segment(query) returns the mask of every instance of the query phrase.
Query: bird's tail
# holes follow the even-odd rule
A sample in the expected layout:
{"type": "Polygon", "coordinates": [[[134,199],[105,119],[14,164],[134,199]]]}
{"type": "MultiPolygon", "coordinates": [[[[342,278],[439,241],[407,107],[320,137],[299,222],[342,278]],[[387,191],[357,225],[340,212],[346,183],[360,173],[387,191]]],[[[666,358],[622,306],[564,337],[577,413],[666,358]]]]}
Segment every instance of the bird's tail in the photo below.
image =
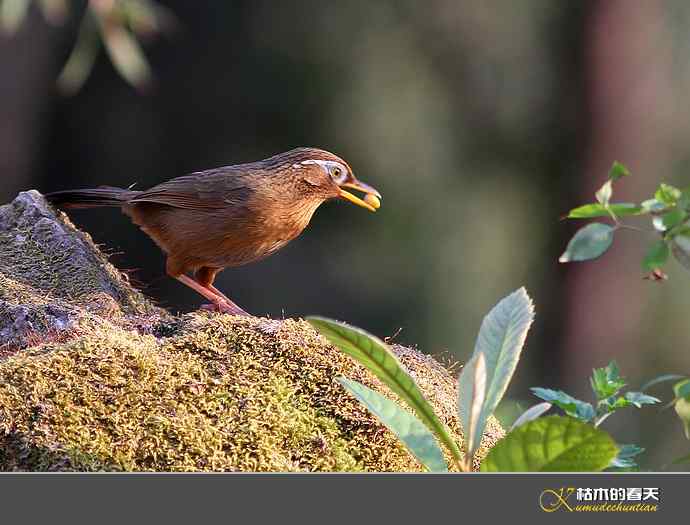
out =
{"type": "Polygon", "coordinates": [[[92,189],[81,189],[61,191],[46,194],[45,197],[50,203],[59,208],[63,209],[107,207],[119,207],[126,203],[139,192],[120,188],[110,187],[106,186],[92,189]]]}

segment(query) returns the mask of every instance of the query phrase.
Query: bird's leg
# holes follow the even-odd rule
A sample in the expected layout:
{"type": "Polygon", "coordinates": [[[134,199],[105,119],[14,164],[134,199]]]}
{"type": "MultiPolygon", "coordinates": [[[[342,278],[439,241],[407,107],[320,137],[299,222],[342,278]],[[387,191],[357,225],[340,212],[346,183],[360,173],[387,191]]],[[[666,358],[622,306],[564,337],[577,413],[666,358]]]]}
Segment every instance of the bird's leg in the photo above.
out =
{"type": "MultiPolygon", "coordinates": [[[[229,308],[232,313],[239,315],[250,315],[214,286],[213,285],[216,276],[220,271],[220,269],[207,267],[202,267],[195,272],[194,279],[197,283],[207,290],[211,291],[215,295],[223,300],[229,308]]],[[[219,310],[223,312],[227,310],[219,310]]]]}
{"type": "Polygon", "coordinates": [[[191,288],[209,300],[213,305],[213,309],[220,312],[235,315],[250,315],[234,303],[218,295],[211,290],[203,286],[191,278],[184,274],[182,274],[174,278],[191,288]]]}

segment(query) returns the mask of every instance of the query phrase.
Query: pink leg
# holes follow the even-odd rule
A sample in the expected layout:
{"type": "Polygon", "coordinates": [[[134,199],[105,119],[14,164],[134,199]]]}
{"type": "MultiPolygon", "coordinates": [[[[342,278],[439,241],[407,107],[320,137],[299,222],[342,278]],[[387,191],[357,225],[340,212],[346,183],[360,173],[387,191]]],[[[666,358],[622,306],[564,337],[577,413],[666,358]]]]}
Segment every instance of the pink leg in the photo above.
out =
{"type": "Polygon", "coordinates": [[[249,315],[249,314],[211,286],[205,287],[186,275],[182,274],[183,275],[175,276],[175,278],[212,302],[212,308],[217,311],[233,315],[249,315]]]}

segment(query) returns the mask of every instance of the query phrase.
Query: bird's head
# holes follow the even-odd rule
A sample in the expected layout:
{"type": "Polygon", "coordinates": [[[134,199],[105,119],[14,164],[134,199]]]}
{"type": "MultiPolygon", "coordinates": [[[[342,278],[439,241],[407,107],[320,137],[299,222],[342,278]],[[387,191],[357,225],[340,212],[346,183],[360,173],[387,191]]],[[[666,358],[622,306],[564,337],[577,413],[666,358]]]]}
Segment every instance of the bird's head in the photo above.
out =
{"type": "Polygon", "coordinates": [[[326,200],[338,198],[349,201],[373,212],[380,206],[379,200],[382,196],[375,188],[358,180],[354,175],[350,166],[341,158],[329,152],[314,148],[298,148],[266,160],[266,162],[279,165],[284,177],[288,177],[296,182],[296,186],[302,189],[304,195],[308,195],[316,199],[326,200]],[[355,190],[365,194],[364,200],[347,190],[355,190]]]}

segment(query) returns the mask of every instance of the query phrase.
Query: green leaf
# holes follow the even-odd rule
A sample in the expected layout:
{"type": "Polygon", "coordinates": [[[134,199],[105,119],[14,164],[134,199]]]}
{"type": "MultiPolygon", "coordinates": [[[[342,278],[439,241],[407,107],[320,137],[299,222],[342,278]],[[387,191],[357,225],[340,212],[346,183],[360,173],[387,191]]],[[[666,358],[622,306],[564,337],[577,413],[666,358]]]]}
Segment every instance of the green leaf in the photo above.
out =
{"type": "Polygon", "coordinates": [[[595,194],[597,200],[604,208],[608,208],[609,202],[612,195],[612,181],[608,179],[595,194]]]}
{"type": "Polygon", "coordinates": [[[638,466],[634,458],[644,452],[645,449],[633,444],[626,444],[622,445],[619,445],[619,451],[616,457],[611,461],[610,468],[631,469],[638,466]]]}
{"type": "Polygon", "coordinates": [[[671,241],[671,251],[678,262],[686,268],[690,270],[690,235],[675,235],[671,241]]]}
{"type": "Polygon", "coordinates": [[[674,385],[673,388],[676,398],[683,398],[690,402],[690,379],[686,379],[679,382],[674,385]]]}
{"type": "Polygon", "coordinates": [[[442,453],[434,436],[424,424],[416,417],[379,393],[356,381],[342,377],[337,380],[390,430],[401,440],[412,454],[431,472],[447,472],[447,466],[442,453]]]}
{"type": "Polygon", "coordinates": [[[574,398],[562,391],[558,391],[539,387],[534,387],[529,389],[538,397],[559,407],[568,415],[586,422],[591,421],[595,415],[595,410],[591,404],[574,398]]]}
{"type": "Polygon", "coordinates": [[[484,472],[569,472],[581,471],[594,472],[604,470],[618,454],[618,447],[607,433],[590,425],[572,418],[557,416],[546,416],[527,423],[509,434],[495,445],[484,460],[480,469],[484,472]]]}
{"type": "Polygon", "coordinates": [[[368,369],[412,408],[415,414],[438,438],[450,451],[458,465],[462,460],[462,453],[450,434],[447,428],[441,421],[425,398],[417,385],[385,343],[374,336],[360,329],[332,320],[320,317],[310,317],[306,320],[334,345],[368,369]]]}
{"type": "Polygon", "coordinates": [[[608,225],[601,223],[591,223],[577,231],[568,244],[565,252],[560,257],[558,261],[562,263],[574,261],[582,261],[594,259],[602,255],[612,245],[614,228],[608,225]]]}
{"type": "Polygon", "coordinates": [[[661,183],[654,196],[656,200],[666,205],[674,205],[678,200],[681,196],[681,191],[677,188],[673,186],[663,183],[661,183]]]}
{"type": "Polygon", "coordinates": [[[583,219],[610,216],[609,210],[617,216],[639,215],[643,210],[643,208],[633,203],[610,203],[608,209],[598,203],[594,204],[587,204],[571,210],[566,218],[583,219]]]}
{"type": "Polygon", "coordinates": [[[627,399],[627,394],[624,396],[620,396],[616,398],[612,398],[605,400],[605,404],[607,404],[610,411],[614,411],[614,410],[627,407],[633,404],[631,400],[627,399]]]}
{"type": "Polygon", "coordinates": [[[625,176],[630,176],[630,173],[627,167],[617,161],[614,161],[609,171],[608,176],[609,180],[615,181],[625,176]]]}
{"type": "Polygon", "coordinates": [[[593,370],[593,374],[590,380],[591,386],[594,393],[598,399],[604,399],[614,395],[626,385],[625,381],[621,378],[617,364],[613,360],[607,367],[593,370]]]}
{"type": "Polygon", "coordinates": [[[642,264],[643,271],[652,271],[664,265],[668,259],[670,254],[670,250],[667,242],[663,240],[659,240],[652,244],[645,255],[642,264]]]}
{"type": "Polygon", "coordinates": [[[646,405],[660,403],[660,401],[658,398],[644,394],[641,392],[627,392],[624,397],[631,404],[637,408],[641,408],[643,404],[646,405]]]}
{"type": "Polygon", "coordinates": [[[675,401],[674,406],[676,412],[683,425],[686,439],[690,440],[690,401],[684,398],[680,398],[675,401]]]}
{"type": "Polygon", "coordinates": [[[666,230],[669,230],[685,221],[687,216],[685,211],[677,207],[661,216],[661,220],[663,225],[666,230]]]}
{"type": "Polygon", "coordinates": [[[652,379],[647,382],[640,387],[640,391],[644,392],[653,386],[664,382],[673,381],[681,379],[686,379],[686,376],[678,374],[665,374],[652,379]]]}
{"type": "Polygon", "coordinates": [[[459,379],[458,394],[458,401],[459,413],[465,436],[466,460],[466,466],[468,470],[476,451],[479,447],[485,424],[481,419],[482,410],[485,402],[487,391],[487,380],[486,361],[483,353],[478,353],[464,367],[459,379]],[[460,407],[466,407],[466,415],[460,407]],[[467,377],[471,377],[471,381],[468,381],[467,377]]]}
{"type": "Polygon", "coordinates": [[[175,28],[177,24],[177,20],[173,12],[158,3],[148,0],[145,2],[128,2],[122,6],[122,14],[127,23],[132,29],[136,33],[144,38],[150,37],[156,33],[170,31],[175,28]]]}
{"type": "Polygon", "coordinates": [[[77,92],[81,88],[91,72],[100,48],[100,43],[97,20],[90,10],[87,10],[84,15],[80,27],[76,42],[68,59],[58,77],[57,82],[58,89],[65,95],[71,95],[77,92]]]}
{"type": "MultiPolygon", "coordinates": [[[[602,412],[610,414],[616,410],[633,406],[640,409],[642,405],[659,403],[660,400],[652,396],[638,392],[628,392],[623,396],[612,396],[602,400],[600,400],[597,406],[597,412],[602,413],[602,412]]],[[[597,427],[606,418],[604,417],[597,422],[597,427]]]]}
{"type": "Polygon", "coordinates": [[[520,415],[515,421],[511,427],[509,431],[510,432],[530,421],[536,419],[542,415],[549,410],[553,405],[547,402],[542,402],[534,405],[520,415]]]}
{"type": "MultiPolygon", "coordinates": [[[[597,406],[597,412],[601,413],[610,414],[616,410],[630,406],[631,402],[627,400],[624,396],[612,396],[605,399],[600,400],[597,406]]],[[[597,426],[601,424],[605,418],[597,420],[599,421],[596,424],[597,426]]]]}
{"type": "Polygon", "coordinates": [[[140,44],[132,34],[122,26],[106,23],[101,21],[101,31],[106,50],[115,68],[122,77],[132,85],[140,89],[148,87],[152,81],[151,71],[140,44]]]}
{"type": "MultiPolygon", "coordinates": [[[[483,319],[473,353],[473,359],[483,354],[486,364],[486,373],[487,383],[485,400],[474,433],[466,438],[474,446],[478,446],[488,419],[493,412],[503,396],[515,370],[530,326],[534,317],[534,309],[531,299],[524,288],[520,288],[500,301],[483,319]]],[[[464,430],[470,428],[470,418],[472,406],[472,393],[475,389],[475,374],[468,370],[463,370],[459,379],[459,402],[458,406],[460,421],[464,430]]]]}

